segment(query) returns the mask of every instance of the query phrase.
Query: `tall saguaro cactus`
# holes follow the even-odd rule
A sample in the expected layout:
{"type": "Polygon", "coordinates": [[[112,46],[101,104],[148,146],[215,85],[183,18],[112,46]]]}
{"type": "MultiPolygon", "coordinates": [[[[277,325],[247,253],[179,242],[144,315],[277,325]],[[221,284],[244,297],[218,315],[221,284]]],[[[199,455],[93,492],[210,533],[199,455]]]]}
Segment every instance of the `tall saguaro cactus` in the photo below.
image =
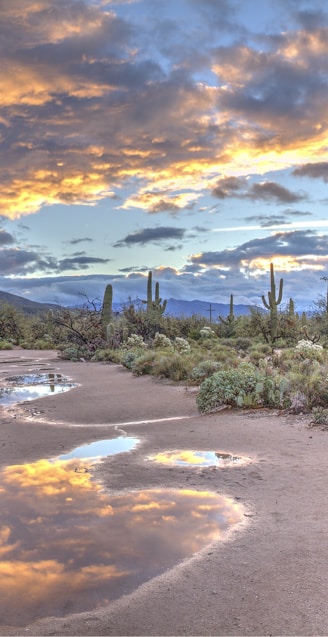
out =
{"type": "Polygon", "coordinates": [[[159,295],[159,284],[160,283],[156,282],[155,287],[155,298],[153,301],[152,292],[152,271],[149,271],[148,275],[147,286],[147,315],[153,318],[157,318],[161,316],[165,311],[167,303],[167,299],[162,302],[162,300],[159,295]]]}
{"type": "Polygon", "coordinates": [[[105,338],[107,337],[107,327],[111,320],[112,316],[112,309],[113,291],[112,284],[107,284],[104,295],[101,313],[102,331],[105,338]]]}
{"type": "Polygon", "coordinates": [[[278,296],[276,296],[276,288],[274,274],[274,267],[272,262],[270,265],[270,274],[271,288],[268,294],[268,302],[262,294],[262,301],[266,309],[270,310],[270,330],[271,340],[272,344],[276,339],[277,337],[278,327],[278,307],[282,301],[283,287],[283,278],[280,279],[278,296]]]}
{"type": "Polygon", "coordinates": [[[226,318],[219,316],[219,320],[228,328],[227,335],[230,336],[233,334],[235,325],[234,304],[233,298],[233,294],[231,294],[230,297],[230,306],[229,313],[226,318]]]}

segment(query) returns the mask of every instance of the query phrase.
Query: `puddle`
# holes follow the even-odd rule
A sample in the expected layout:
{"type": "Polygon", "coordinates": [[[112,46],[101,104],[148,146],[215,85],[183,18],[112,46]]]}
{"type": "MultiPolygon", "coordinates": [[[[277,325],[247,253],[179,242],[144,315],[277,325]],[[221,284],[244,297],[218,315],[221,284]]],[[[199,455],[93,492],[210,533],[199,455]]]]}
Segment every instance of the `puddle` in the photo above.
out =
{"type": "Polygon", "coordinates": [[[0,388],[0,404],[5,405],[10,405],[19,402],[32,400],[54,394],[65,392],[78,385],[76,383],[68,382],[67,378],[58,373],[29,373],[20,375],[8,377],[4,380],[14,386],[0,388]]]}
{"type": "Polygon", "coordinates": [[[85,471],[74,471],[74,460],[41,460],[32,464],[9,466],[0,472],[1,514],[0,539],[0,611],[2,624],[21,626],[45,616],[60,616],[93,609],[110,602],[136,589],[139,585],[170,568],[220,537],[229,527],[243,520],[242,508],[235,502],[212,492],[203,491],[164,489],[150,489],[115,495],[104,494],[101,486],[91,479],[88,462],[84,461],[85,471]]]}
{"type": "Polygon", "coordinates": [[[240,456],[236,456],[229,453],[222,452],[200,451],[186,450],[184,451],[169,451],[160,453],[153,456],[149,456],[148,459],[162,464],[182,466],[184,467],[188,466],[207,467],[211,466],[228,467],[250,463],[250,458],[240,456]]]}
{"type": "Polygon", "coordinates": [[[59,456],[58,460],[83,459],[94,459],[103,458],[112,455],[133,450],[139,442],[140,439],[126,436],[122,436],[117,438],[97,441],[77,447],[70,452],[59,456]]]}

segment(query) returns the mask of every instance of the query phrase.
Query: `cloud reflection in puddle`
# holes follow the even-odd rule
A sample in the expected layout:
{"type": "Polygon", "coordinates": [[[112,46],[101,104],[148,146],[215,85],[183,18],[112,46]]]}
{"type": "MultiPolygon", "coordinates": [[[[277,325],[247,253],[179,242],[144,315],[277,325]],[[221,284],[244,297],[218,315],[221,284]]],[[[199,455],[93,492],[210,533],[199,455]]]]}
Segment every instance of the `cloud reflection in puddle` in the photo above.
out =
{"type": "Polygon", "coordinates": [[[75,471],[76,463],[72,460],[42,460],[30,464],[9,466],[0,473],[1,515],[0,540],[0,608],[2,624],[25,625],[37,618],[51,615],[59,616],[95,608],[130,592],[149,579],[174,566],[181,560],[192,555],[222,535],[229,527],[242,520],[242,509],[235,502],[211,492],[203,491],[164,489],[152,489],[114,495],[104,493],[101,486],[91,479],[90,471],[91,461],[83,461],[84,471],[75,471]]]}

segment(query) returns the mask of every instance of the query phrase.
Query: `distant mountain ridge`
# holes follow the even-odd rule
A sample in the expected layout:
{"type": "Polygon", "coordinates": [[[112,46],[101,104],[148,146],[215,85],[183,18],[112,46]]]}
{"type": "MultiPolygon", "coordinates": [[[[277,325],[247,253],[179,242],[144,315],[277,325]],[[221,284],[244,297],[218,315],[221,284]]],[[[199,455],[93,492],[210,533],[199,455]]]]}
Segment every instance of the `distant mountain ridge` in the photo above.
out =
{"type": "MultiPolygon", "coordinates": [[[[199,300],[178,300],[170,297],[167,301],[165,314],[176,317],[190,317],[194,315],[201,316],[210,320],[217,321],[219,316],[225,317],[229,314],[230,308],[229,303],[215,303],[199,300]]],[[[52,304],[33,301],[25,298],[21,296],[2,291],[0,291],[0,305],[6,303],[12,306],[26,314],[46,313],[49,309],[58,310],[62,307],[58,304],[52,304]]],[[[234,311],[235,316],[245,315],[250,313],[250,307],[256,307],[251,305],[241,304],[234,304],[234,311]]],[[[122,310],[122,304],[113,303],[113,310],[118,312],[122,310]]]]}
{"type": "Polygon", "coordinates": [[[32,315],[46,312],[50,309],[56,310],[60,309],[60,305],[45,303],[38,302],[27,299],[18,295],[13,294],[2,291],[0,291],[0,308],[2,304],[8,304],[23,312],[23,313],[32,315]]]}
{"type": "MultiPolygon", "coordinates": [[[[208,302],[199,300],[194,300],[190,301],[186,300],[178,300],[171,298],[167,301],[166,313],[173,316],[182,316],[189,317],[193,315],[202,316],[208,319],[217,320],[219,316],[226,317],[230,311],[230,304],[208,302]]],[[[256,307],[254,306],[243,304],[234,304],[233,308],[235,316],[245,315],[250,314],[250,307],[256,307]]]]}

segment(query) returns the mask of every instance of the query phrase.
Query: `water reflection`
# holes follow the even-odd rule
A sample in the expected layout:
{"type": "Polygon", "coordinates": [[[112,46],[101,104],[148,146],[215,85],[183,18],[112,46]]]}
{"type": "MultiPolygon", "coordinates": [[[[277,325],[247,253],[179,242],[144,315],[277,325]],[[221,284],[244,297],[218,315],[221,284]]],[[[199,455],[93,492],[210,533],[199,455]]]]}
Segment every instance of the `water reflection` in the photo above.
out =
{"type": "Polygon", "coordinates": [[[107,495],[101,490],[101,486],[91,480],[90,473],[74,471],[75,461],[55,461],[41,460],[31,464],[6,467],[0,475],[1,512],[0,543],[0,610],[2,624],[23,625],[38,617],[71,613],[94,608],[133,590],[144,581],[175,565],[178,561],[191,555],[220,536],[224,530],[241,519],[241,510],[236,503],[211,492],[198,492],[190,490],[154,489],[116,495],[107,495]]]}
{"type": "Polygon", "coordinates": [[[13,386],[0,388],[0,404],[8,405],[28,400],[32,400],[53,394],[65,392],[74,387],[77,387],[75,383],[68,382],[68,379],[58,373],[30,373],[5,378],[7,382],[15,385],[13,386]]]}
{"type": "Polygon", "coordinates": [[[83,459],[90,458],[103,458],[112,455],[133,450],[139,442],[139,439],[127,436],[121,436],[121,437],[96,441],[89,444],[85,444],[74,449],[70,452],[59,456],[59,460],[67,460],[79,458],[83,459]]]}
{"type": "Polygon", "coordinates": [[[203,467],[212,466],[229,467],[244,464],[250,461],[250,459],[242,456],[237,456],[224,452],[199,451],[189,450],[182,450],[180,451],[170,451],[159,453],[149,457],[150,460],[164,464],[182,466],[194,466],[203,467]]]}

